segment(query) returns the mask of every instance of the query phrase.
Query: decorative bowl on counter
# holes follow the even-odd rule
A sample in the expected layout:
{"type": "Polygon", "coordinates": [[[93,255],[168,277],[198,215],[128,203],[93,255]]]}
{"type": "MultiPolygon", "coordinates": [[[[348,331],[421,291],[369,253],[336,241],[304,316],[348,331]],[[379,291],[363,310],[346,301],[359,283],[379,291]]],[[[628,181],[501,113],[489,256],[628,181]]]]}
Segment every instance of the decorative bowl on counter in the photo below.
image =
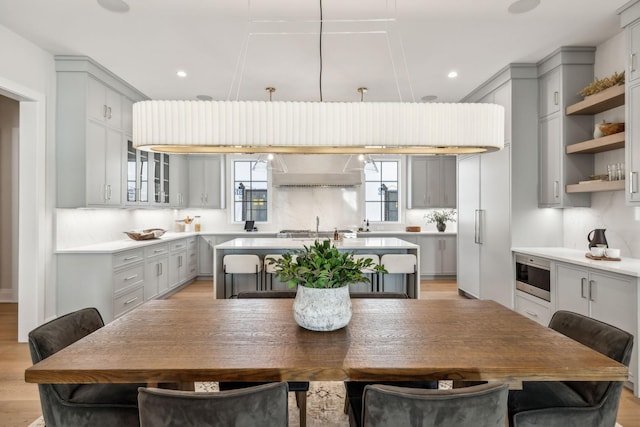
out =
{"type": "Polygon", "coordinates": [[[165,234],[166,230],[158,228],[150,228],[152,229],[147,229],[140,231],[133,231],[123,232],[130,238],[137,241],[158,238],[165,234]]]}

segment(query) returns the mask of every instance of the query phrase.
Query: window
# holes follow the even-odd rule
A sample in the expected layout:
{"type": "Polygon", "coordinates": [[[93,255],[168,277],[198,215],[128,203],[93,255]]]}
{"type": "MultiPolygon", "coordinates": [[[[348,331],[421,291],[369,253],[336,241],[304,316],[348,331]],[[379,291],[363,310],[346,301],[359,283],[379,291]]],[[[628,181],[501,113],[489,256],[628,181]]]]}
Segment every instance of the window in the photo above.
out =
{"type": "Polygon", "coordinates": [[[399,166],[399,160],[394,160],[390,161],[374,161],[375,168],[369,166],[365,168],[365,209],[366,219],[371,221],[386,222],[398,222],[399,218],[398,206],[399,166]]]}
{"type": "Polygon", "coordinates": [[[265,163],[254,160],[235,160],[233,163],[234,222],[240,222],[250,220],[258,222],[266,222],[268,210],[268,171],[265,163]]]}

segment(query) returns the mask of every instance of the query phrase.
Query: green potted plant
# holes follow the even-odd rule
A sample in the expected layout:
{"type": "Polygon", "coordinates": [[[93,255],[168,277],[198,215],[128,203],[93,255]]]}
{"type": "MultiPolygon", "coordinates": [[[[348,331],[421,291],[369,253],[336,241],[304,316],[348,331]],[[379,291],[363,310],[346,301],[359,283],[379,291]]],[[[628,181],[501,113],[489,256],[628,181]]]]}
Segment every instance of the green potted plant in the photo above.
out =
{"type": "Polygon", "coordinates": [[[286,253],[279,259],[267,258],[265,261],[275,265],[275,274],[278,279],[287,283],[290,288],[298,287],[294,304],[294,318],[299,325],[307,329],[321,331],[329,331],[339,329],[347,325],[351,318],[351,304],[348,285],[352,283],[368,283],[369,279],[363,274],[362,270],[369,270],[377,272],[387,272],[382,266],[376,265],[368,258],[355,260],[352,252],[341,252],[327,240],[322,241],[316,240],[312,245],[286,253]]]}
{"type": "Polygon", "coordinates": [[[429,223],[436,223],[437,230],[440,232],[444,232],[446,228],[446,222],[456,222],[456,211],[452,209],[446,209],[444,210],[435,210],[431,211],[424,215],[424,219],[429,223]]]}

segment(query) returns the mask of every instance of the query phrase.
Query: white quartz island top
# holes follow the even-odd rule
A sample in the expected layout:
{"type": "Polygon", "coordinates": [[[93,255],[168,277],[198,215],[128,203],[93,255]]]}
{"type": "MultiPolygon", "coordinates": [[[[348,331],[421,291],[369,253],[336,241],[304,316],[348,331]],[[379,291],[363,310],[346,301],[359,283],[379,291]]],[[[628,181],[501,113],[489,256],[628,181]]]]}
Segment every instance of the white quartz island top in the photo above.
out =
{"type": "Polygon", "coordinates": [[[558,247],[516,247],[511,249],[515,253],[536,256],[560,262],[565,262],[597,269],[614,273],[636,277],[640,277],[640,259],[622,257],[621,261],[597,260],[593,260],[586,257],[587,250],[581,250],[558,247]]]}
{"type": "MultiPolygon", "coordinates": [[[[277,238],[238,238],[216,245],[214,249],[221,249],[225,250],[234,249],[302,249],[304,245],[308,246],[313,244],[315,239],[277,238]]],[[[340,241],[330,241],[339,249],[351,250],[370,249],[415,249],[420,246],[397,238],[389,237],[372,237],[370,238],[346,238],[340,241]]],[[[322,241],[327,239],[318,239],[322,241]]]]}

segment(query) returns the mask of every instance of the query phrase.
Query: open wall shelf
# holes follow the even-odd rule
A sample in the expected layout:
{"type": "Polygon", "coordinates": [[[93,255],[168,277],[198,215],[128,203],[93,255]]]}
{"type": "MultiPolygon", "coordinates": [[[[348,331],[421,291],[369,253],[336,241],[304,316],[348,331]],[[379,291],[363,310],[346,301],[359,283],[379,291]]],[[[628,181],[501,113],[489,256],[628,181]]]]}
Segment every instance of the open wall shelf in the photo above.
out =
{"type": "Polygon", "coordinates": [[[594,192],[607,191],[615,191],[624,190],[625,186],[625,180],[618,180],[616,181],[596,181],[578,184],[571,184],[566,186],[566,192],[569,193],[594,192]]]}
{"type": "Polygon", "coordinates": [[[621,132],[614,134],[578,143],[569,145],[566,148],[566,154],[591,153],[597,153],[622,148],[625,146],[625,132],[621,132]]]}
{"type": "Polygon", "coordinates": [[[587,97],[583,100],[566,108],[566,115],[593,115],[625,104],[625,85],[619,85],[604,90],[596,94],[587,97]]]}

